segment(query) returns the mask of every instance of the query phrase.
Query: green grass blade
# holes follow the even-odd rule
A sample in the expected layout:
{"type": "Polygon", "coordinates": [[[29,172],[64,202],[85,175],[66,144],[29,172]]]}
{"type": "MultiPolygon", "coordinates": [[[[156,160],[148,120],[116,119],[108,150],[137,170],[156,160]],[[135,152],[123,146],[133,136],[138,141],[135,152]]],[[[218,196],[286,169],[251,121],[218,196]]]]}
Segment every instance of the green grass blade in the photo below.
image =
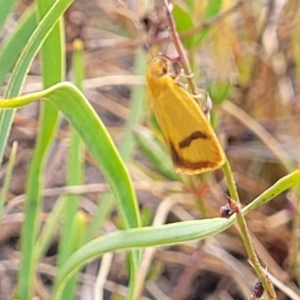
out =
{"type": "Polygon", "coordinates": [[[4,0],[0,0],[0,8],[1,6],[0,13],[0,29],[2,28],[3,24],[4,24],[7,17],[11,11],[14,5],[17,1],[15,0],[9,0],[11,1],[4,0]]]}
{"type": "Polygon", "coordinates": [[[114,202],[113,201],[113,195],[107,193],[102,197],[98,204],[97,209],[93,215],[93,219],[90,225],[89,226],[86,237],[86,242],[88,242],[94,238],[97,234],[99,232],[99,228],[101,228],[104,222],[111,211],[112,211],[114,202]]]}
{"type": "MultiPolygon", "coordinates": [[[[77,212],[79,207],[80,196],[75,194],[73,195],[68,195],[65,203],[63,227],[60,241],[58,257],[57,263],[59,272],[61,267],[71,254],[77,250],[81,244],[76,244],[73,248],[74,243],[70,242],[75,239],[78,232],[74,230],[74,223],[77,224],[75,219],[79,217],[77,212]]],[[[84,148],[80,139],[76,131],[70,126],[70,143],[67,170],[67,185],[79,185],[83,183],[84,163],[84,148]]],[[[83,66],[83,45],[81,41],[77,40],[73,44],[74,51],[73,56],[73,60],[74,80],[77,87],[81,89],[82,85],[84,64],[83,66]]],[[[66,299],[68,298],[73,299],[76,288],[76,282],[77,276],[74,276],[67,284],[62,295],[62,299],[66,299]]]]}
{"type": "MultiPolygon", "coordinates": [[[[130,104],[130,116],[125,125],[126,130],[123,141],[122,145],[120,148],[120,153],[123,160],[127,161],[129,160],[135,145],[133,135],[132,128],[137,124],[139,124],[143,117],[143,113],[145,110],[145,89],[144,84],[140,86],[135,86],[132,93],[130,104]]],[[[136,70],[135,74],[144,76],[146,67],[145,60],[145,55],[143,51],[138,51],[135,58],[135,70],[136,70]]]]}
{"type": "MultiPolygon", "coordinates": [[[[126,123],[125,128],[125,132],[122,143],[120,147],[120,154],[123,160],[126,162],[130,160],[132,152],[135,147],[135,142],[133,136],[132,128],[139,123],[143,116],[143,112],[145,111],[145,89],[144,85],[134,87],[131,95],[130,108],[130,116],[126,123]]],[[[101,199],[100,203],[97,208],[87,234],[87,239],[88,241],[93,238],[102,226],[103,222],[108,214],[113,208],[114,201],[113,197],[110,193],[106,193],[101,199]]],[[[135,283],[135,277],[138,271],[137,266],[140,264],[138,263],[139,257],[139,253],[129,255],[133,259],[137,262],[133,264],[131,268],[136,268],[130,271],[130,278],[128,298],[133,294],[135,283]]],[[[143,51],[137,51],[135,58],[135,74],[145,75],[145,55],[143,51]]]]}
{"type": "Polygon", "coordinates": [[[20,107],[42,98],[49,101],[57,107],[63,113],[73,126],[81,137],[90,152],[100,167],[111,187],[117,201],[118,208],[124,224],[125,228],[140,227],[140,222],[138,208],[135,195],[129,175],[117,150],[100,119],[82,93],[72,84],[65,82],[55,85],[45,90],[20,97],[0,102],[0,108],[7,109],[20,107]]]}
{"type": "Polygon", "coordinates": [[[15,161],[16,154],[17,150],[17,142],[14,142],[12,147],[11,152],[9,159],[8,165],[5,176],[0,195],[0,229],[1,227],[3,210],[4,205],[6,201],[9,187],[11,180],[12,173],[15,161]]]}
{"type": "MultiPolygon", "coordinates": [[[[190,12],[186,11],[181,7],[179,5],[175,5],[173,11],[173,16],[175,20],[176,24],[176,28],[179,33],[182,32],[189,30],[195,27],[190,12]]],[[[192,50],[194,42],[194,36],[192,34],[192,36],[181,40],[183,44],[188,50],[192,50]]]]}
{"type": "MultiPolygon", "coordinates": [[[[25,79],[25,77],[34,57],[37,53],[40,48],[50,32],[60,17],[71,4],[74,0],[61,0],[56,2],[47,13],[34,32],[31,36],[26,45],[20,56],[12,73],[11,79],[9,82],[7,90],[5,94],[6,98],[14,97],[18,95],[25,79]]],[[[0,125],[0,163],[2,162],[4,150],[14,114],[13,110],[4,112],[1,116],[0,125]]]]}
{"type": "MultiPolygon", "coordinates": [[[[14,34],[6,43],[1,50],[0,57],[0,85],[2,85],[6,74],[10,71],[13,65],[19,56],[22,50],[23,49],[37,24],[36,20],[35,11],[31,8],[29,8],[23,17],[19,25],[14,34]]],[[[0,165],[2,161],[7,139],[11,125],[12,119],[14,114],[14,110],[8,111],[0,112],[0,165]]]]}
{"type": "MultiPolygon", "coordinates": [[[[83,243],[85,238],[87,221],[85,216],[82,211],[77,211],[71,219],[72,223],[70,223],[72,229],[69,233],[68,242],[67,248],[69,253],[69,256],[64,257],[64,261],[61,261],[59,268],[59,274],[62,267],[64,263],[75,251],[81,247],[83,243]]],[[[76,286],[77,282],[77,276],[79,275],[75,273],[71,278],[69,278],[68,282],[64,288],[61,299],[75,299],[76,286]]],[[[63,254],[67,255],[68,253],[64,250],[63,254]]],[[[66,200],[70,201],[71,199],[66,200]]],[[[63,236],[66,237],[66,235],[63,236]]]]}
{"type": "Polygon", "coordinates": [[[22,16],[19,22],[19,24],[14,33],[5,43],[1,48],[0,57],[0,86],[3,84],[6,74],[11,71],[13,67],[33,32],[37,25],[35,10],[33,6],[30,6],[27,10],[22,16]]]}
{"type": "MultiPolygon", "coordinates": [[[[208,1],[207,5],[204,16],[203,21],[206,21],[216,16],[220,11],[222,7],[223,1],[221,0],[216,0],[212,1],[208,1]]],[[[195,47],[200,45],[204,38],[206,38],[209,33],[211,32],[211,28],[210,27],[202,30],[199,34],[195,36],[195,41],[194,45],[195,47]]]]}
{"type": "MultiPolygon", "coordinates": [[[[120,154],[123,160],[126,162],[130,160],[132,152],[135,147],[135,143],[132,130],[137,123],[138,125],[141,119],[142,119],[145,106],[145,89],[144,85],[134,87],[132,92],[130,104],[130,116],[126,123],[125,128],[125,132],[122,143],[120,147],[120,154]]],[[[87,233],[87,241],[94,237],[96,233],[102,225],[105,218],[113,208],[114,201],[113,197],[110,193],[106,193],[102,198],[101,196],[101,201],[97,208],[97,210],[87,233]]],[[[139,258],[139,253],[133,254],[129,256],[137,262],[131,265],[129,289],[128,297],[131,297],[134,291],[135,281],[135,277],[138,271],[136,267],[140,264],[138,262],[139,258]],[[131,268],[135,268],[134,270],[131,268]]],[[[135,74],[145,75],[145,53],[142,51],[137,51],[135,58],[135,74]]]]}
{"type": "MultiPolygon", "coordinates": [[[[45,160],[48,149],[53,139],[58,117],[57,109],[51,103],[42,103],[40,110],[40,124],[39,133],[33,155],[28,174],[26,186],[26,200],[25,213],[26,217],[22,228],[21,245],[22,256],[27,260],[22,260],[19,275],[19,290],[20,298],[25,300],[31,298],[37,259],[34,251],[34,246],[38,230],[38,217],[40,209],[41,199],[40,195],[42,184],[45,160]]],[[[21,55],[22,60],[19,60],[13,72],[12,78],[8,90],[8,94],[12,85],[18,85],[25,78],[23,74],[21,76],[15,71],[19,69],[24,70],[25,66],[29,67],[30,62],[41,43],[45,42],[42,49],[41,62],[44,85],[48,86],[56,82],[61,81],[64,70],[64,59],[62,59],[64,55],[61,38],[62,31],[56,17],[59,17],[64,10],[65,6],[60,7],[61,11],[56,8],[55,4],[51,7],[52,2],[37,1],[37,5],[40,18],[47,12],[47,17],[52,16],[50,20],[45,17],[40,23],[33,35],[36,39],[31,38],[28,42],[28,48],[23,51],[21,55]],[[47,34],[38,39],[39,33],[48,28],[47,34]],[[54,60],[49,60],[50,53],[54,60]]],[[[64,1],[56,2],[57,6],[64,4],[64,1]]]]}
{"type": "MultiPolygon", "coordinates": [[[[0,102],[0,108],[14,108],[22,106],[41,98],[48,100],[58,108],[68,119],[86,144],[86,146],[100,167],[103,173],[110,185],[116,199],[119,212],[125,228],[140,227],[140,221],[138,208],[133,187],[126,169],[122,160],[104,126],[88,102],[82,94],[76,87],[69,83],[60,83],[46,90],[6,101],[0,102]]],[[[132,286],[135,281],[139,262],[139,251],[133,251],[130,255],[130,266],[131,274],[130,279],[132,286]]]]}
{"type": "MultiPolygon", "coordinates": [[[[236,220],[236,214],[229,219],[216,218],[192,221],[181,222],[155,227],[146,227],[116,232],[94,240],[84,246],[75,253],[66,263],[60,273],[62,277],[57,279],[60,284],[53,297],[56,300],[60,299],[61,290],[69,277],[85,263],[107,252],[111,252],[122,249],[139,248],[154,246],[160,246],[179,243],[197,239],[203,239],[216,234],[225,230],[233,224],[236,220]]],[[[287,189],[300,184],[300,169],[281,179],[246,207],[242,212],[247,213],[258,206],[264,204],[287,189]]]]}
{"type": "Polygon", "coordinates": [[[38,260],[44,255],[52,241],[56,232],[59,223],[63,214],[66,201],[67,197],[68,196],[64,195],[60,197],[59,197],[56,202],[52,210],[50,215],[47,219],[42,229],[40,236],[35,245],[34,252],[38,260]]]}
{"type": "Polygon", "coordinates": [[[160,174],[171,180],[178,180],[179,176],[175,173],[173,164],[169,156],[157,139],[155,139],[154,134],[149,130],[145,128],[138,127],[134,132],[135,139],[140,149],[145,155],[153,164],[160,174]]]}
{"type": "Polygon", "coordinates": [[[46,39],[57,22],[61,16],[71,4],[72,4],[73,0],[61,0],[55,2],[48,11],[44,18],[43,18],[34,32],[30,38],[18,60],[14,69],[12,73],[12,77],[8,85],[8,89],[5,97],[13,97],[19,93],[21,87],[24,82],[26,74],[32,62],[34,57],[43,44],[46,39]]]}
{"type": "MultiPolygon", "coordinates": [[[[47,37],[43,44],[41,51],[41,66],[43,78],[43,86],[46,88],[50,86],[63,80],[65,76],[65,47],[63,19],[61,17],[55,25],[51,30],[51,33],[47,37]]],[[[37,13],[40,20],[45,16],[57,0],[46,1],[42,0],[37,0],[37,13]]]]}
{"type": "MultiPolygon", "coordinates": [[[[41,98],[47,99],[61,110],[72,124],[79,134],[85,143],[88,149],[94,157],[98,164],[101,168],[115,195],[120,214],[124,224],[125,228],[138,227],[140,224],[138,209],[133,188],[125,167],[114,145],[106,131],[104,126],[99,119],[88,102],[77,88],[68,83],[61,83],[44,91],[21,97],[18,99],[0,102],[4,109],[6,103],[10,108],[22,106],[35,100],[41,98]]],[[[134,283],[139,257],[137,253],[132,253],[130,257],[131,268],[133,275],[131,279],[134,283]]]]}
{"type": "Polygon", "coordinates": [[[275,197],[290,188],[300,184],[300,169],[297,170],[287,175],[279,180],[270,188],[265,191],[259,196],[244,208],[244,213],[246,214],[258,207],[268,202],[275,197]]]}
{"type": "Polygon", "coordinates": [[[123,249],[140,248],[161,245],[159,246],[178,243],[188,241],[195,239],[203,239],[226,229],[235,221],[217,218],[216,219],[181,222],[155,227],[146,227],[121,231],[110,234],[94,240],[84,246],[70,257],[61,270],[61,276],[57,280],[60,284],[54,292],[53,299],[57,300],[60,299],[61,290],[70,276],[80,268],[83,264],[96,258],[107,252],[111,252],[123,249]]]}

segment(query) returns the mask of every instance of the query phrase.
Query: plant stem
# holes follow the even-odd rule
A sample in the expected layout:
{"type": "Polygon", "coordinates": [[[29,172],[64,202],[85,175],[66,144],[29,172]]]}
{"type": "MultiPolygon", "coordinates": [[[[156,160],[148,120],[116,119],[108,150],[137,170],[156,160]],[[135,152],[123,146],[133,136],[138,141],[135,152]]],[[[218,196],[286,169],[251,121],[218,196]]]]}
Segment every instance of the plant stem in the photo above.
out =
{"type": "MultiPolygon", "coordinates": [[[[270,280],[267,280],[266,274],[259,261],[255,252],[255,250],[251,241],[250,231],[248,230],[245,218],[241,210],[237,214],[237,219],[240,231],[247,254],[257,275],[259,279],[262,283],[265,290],[269,298],[273,300],[277,299],[274,289],[273,285],[270,280]]],[[[227,182],[230,195],[231,198],[238,203],[240,203],[238,194],[231,169],[230,165],[227,159],[223,167],[223,171],[227,182]]]]}
{"type": "MultiPolygon", "coordinates": [[[[262,267],[259,262],[253,246],[251,240],[250,234],[243,214],[242,213],[241,208],[237,213],[237,219],[240,230],[241,235],[249,258],[258,277],[262,283],[265,290],[269,298],[273,300],[277,299],[273,286],[273,285],[269,279],[268,281],[265,271],[262,267]]],[[[164,4],[171,37],[173,43],[177,51],[178,55],[180,59],[180,62],[185,74],[187,75],[187,79],[190,90],[192,94],[196,95],[196,87],[194,82],[191,77],[192,72],[185,52],[176,29],[175,23],[172,15],[170,9],[169,0],[164,0],[164,4]]],[[[238,203],[240,203],[238,194],[231,169],[227,158],[223,167],[223,171],[227,182],[231,198],[238,203]]]]}
{"type": "Polygon", "coordinates": [[[175,24],[172,13],[171,12],[169,2],[168,0],[163,0],[165,8],[167,20],[169,26],[169,30],[171,38],[172,41],[175,47],[179,57],[181,66],[187,78],[187,82],[190,89],[190,91],[192,95],[196,95],[197,93],[197,89],[195,84],[192,78],[192,72],[186,54],[179,37],[178,33],[177,33],[175,24]]]}

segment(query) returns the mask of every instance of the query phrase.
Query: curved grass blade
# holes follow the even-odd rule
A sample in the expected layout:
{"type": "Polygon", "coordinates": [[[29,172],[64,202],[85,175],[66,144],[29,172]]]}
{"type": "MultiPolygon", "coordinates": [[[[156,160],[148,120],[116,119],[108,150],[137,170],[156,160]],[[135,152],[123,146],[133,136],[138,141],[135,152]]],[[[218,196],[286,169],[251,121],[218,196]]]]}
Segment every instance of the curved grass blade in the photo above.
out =
{"type": "MultiPolygon", "coordinates": [[[[22,256],[28,259],[22,260],[19,275],[18,282],[20,298],[25,300],[32,297],[37,260],[37,256],[34,251],[34,247],[36,240],[39,227],[39,216],[42,201],[41,192],[44,176],[44,168],[48,150],[54,137],[58,122],[58,110],[50,103],[44,102],[40,105],[39,124],[39,129],[27,177],[26,188],[26,192],[25,213],[26,217],[22,227],[21,244],[21,250],[22,256]]],[[[46,87],[63,80],[63,74],[65,74],[65,58],[64,60],[65,51],[61,17],[52,29],[43,44],[40,57],[43,83],[46,87]]],[[[55,3],[55,0],[48,1],[36,0],[38,20],[43,20],[43,18],[55,3]]]]}
{"type": "MultiPolygon", "coordinates": [[[[66,201],[63,215],[64,221],[61,230],[61,234],[59,246],[59,251],[57,259],[58,275],[60,271],[60,268],[70,255],[76,251],[84,242],[78,243],[70,242],[77,237],[77,231],[74,231],[74,226],[78,217],[78,213],[80,201],[80,196],[74,194],[72,195],[68,195],[66,201]]],[[[84,147],[82,142],[76,131],[70,126],[70,139],[68,152],[66,176],[66,184],[72,186],[83,184],[84,179],[84,147]]],[[[78,39],[73,42],[73,52],[72,63],[75,85],[82,91],[82,84],[84,76],[83,47],[84,49],[83,42],[78,39]]],[[[65,287],[62,295],[62,299],[74,299],[75,295],[77,280],[77,275],[73,276],[65,287]]],[[[82,236],[85,240],[86,236],[86,232],[82,236]]],[[[54,286],[57,284],[54,281],[54,286]]]]}
{"type": "Polygon", "coordinates": [[[140,222],[139,215],[134,191],[127,171],[116,148],[113,143],[103,124],[83,94],[72,83],[64,82],[55,85],[45,90],[16,98],[9,99],[0,102],[0,108],[5,109],[18,108],[26,105],[38,99],[48,100],[60,110],[70,122],[85,143],[86,146],[100,167],[110,185],[116,198],[120,213],[124,223],[125,228],[140,227],[140,222]]]}
{"type": "MultiPolygon", "coordinates": [[[[236,216],[234,215],[229,219],[215,218],[193,221],[180,222],[156,227],[145,227],[116,232],[94,240],[84,246],[71,256],[62,269],[60,274],[62,277],[56,278],[60,285],[57,288],[54,293],[53,299],[58,300],[60,297],[61,290],[68,279],[71,276],[83,265],[87,262],[106,253],[122,249],[139,248],[154,246],[162,246],[170,244],[174,244],[197,239],[203,239],[221,232],[225,230],[233,224],[236,220],[236,216]]],[[[281,179],[242,210],[246,214],[260,205],[264,204],[287,189],[300,184],[300,169],[281,179]]]]}
{"type": "Polygon", "coordinates": [[[0,228],[1,228],[3,213],[3,208],[7,200],[8,192],[10,183],[12,178],[12,174],[15,162],[16,155],[18,144],[15,140],[13,143],[10,155],[6,172],[4,180],[2,185],[2,189],[0,193],[0,228]]]}
{"type": "MultiPolygon", "coordinates": [[[[31,36],[26,45],[18,60],[14,69],[12,73],[11,79],[8,84],[7,90],[4,97],[9,98],[14,97],[18,95],[25,79],[25,77],[34,57],[53,28],[60,17],[66,10],[71,4],[75,0],[61,0],[55,2],[49,10],[45,16],[31,36]]],[[[2,113],[0,123],[0,164],[3,158],[4,148],[6,144],[12,121],[14,114],[14,110],[10,110],[2,113]]]]}
{"type": "MultiPolygon", "coordinates": [[[[11,71],[21,52],[24,48],[34,30],[37,25],[36,17],[35,12],[36,14],[34,7],[29,7],[20,20],[18,26],[11,37],[2,45],[0,55],[0,86],[3,84],[6,74],[11,71]]],[[[4,0],[8,3],[9,1],[4,0]]]]}
{"type": "MultiPolygon", "coordinates": [[[[122,158],[125,162],[129,161],[131,157],[133,150],[135,146],[135,142],[133,136],[132,129],[141,120],[143,115],[145,111],[145,101],[142,100],[145,99],[145,88],[143,84],[138,85],[140,86],[135,86],[132,91],[131,95],[130,106],[130,117],[126,120],[125,129],[125,133],[121,142],[119,150],[122,158]]],[[[89,241],[96,236],[96,234],[100,228],[101,228],[105,218],[109,213],[112,210],[114,201],[112,193],[106,193],[101,198],[100,204],[98,206],[88,230],[86,237],[86,241],[89,241]]],[[[144,51],[137,51],[135,54],[134,73],[142,75],[145,74],[145,55],[144,51]]],[[[138,270],[135,270],[129,273],[131,273],[129,284],[128,298],[132,297],[135,289],[135,275],[138,274],[138,270]]],[[[138,250],[136,254],[136,259],[140,260],[140,254],[138,250]]],[[[136,265],[140,265],[138,263],[132,265],[132,269],[136,265]]]]}
{"type": "MultiPolygon", "coordinates": [[[[85,143],[86,146],[98,164],[110,185],[117,202],[118,209],[125,228],[140,227],[140,219],[137,204],[133,187],[126,169],[122,160],[118,152],[104,126],[89,103],[81,92],[74,85],[65,82],[57,84],[46,90],[17,98],[0,102],[0,108],[17,108],[30,103],[40,98],[47,100],[54,105],[61,111],[70,122],[85,143]]],[[[139,251],[132,251],[130,254],[130,281],[134,283],[138,269],[139,259],[139,251]]]]}
{"type": "MultiPolygon", "coordinates": [[[[31,8],[29,8],[23,17],[19,25],[14,34],[6,43],[1,50],[0,57],[0,85],[2,85],[4,81],[5,75],[11,70],[13,66],[27,42],[37,24],[36,20],[35,11],[31,8]]],[[[0,166],[2,161],[8,135],[14,113],[12,109],[11,111],[0,112],[0,166]]]]}
{"type": "Polygon", "coordinates": [[[0,8],[1,6],[0,13],[0,29],[1,29],[6,19],[13,7],[17,1],[15,0],[6,1],[8,0],[0,0],[0,8]]]}

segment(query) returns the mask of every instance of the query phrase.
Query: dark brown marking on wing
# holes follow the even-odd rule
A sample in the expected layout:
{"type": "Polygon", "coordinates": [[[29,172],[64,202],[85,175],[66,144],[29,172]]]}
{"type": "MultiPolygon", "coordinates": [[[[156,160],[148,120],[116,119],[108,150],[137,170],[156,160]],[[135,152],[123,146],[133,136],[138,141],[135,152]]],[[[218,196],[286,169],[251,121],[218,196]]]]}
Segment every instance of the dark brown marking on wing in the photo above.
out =
{"type": "Polygon", "coordinates": [[[209,136],[208,136],[204,133],[200,131],[195,131],[187,137],[182,140],[178,145],[179,145],[179,148],[183,148],[187,147],[191,144],[193,140],[200,139],[209,139],[209,136]]]}
{"type": "Polygon", "coordinates": [[[214,169],[220,167],[220,162],[212,161],[203,161],[193,162],[180,157],[173,144],[171,143],[168,145],[170,146],[171,156],[174,164],[176,168],[180,169],[183,173],[190,174],[195,174],[203,172],[206,170],[214,169]]]}

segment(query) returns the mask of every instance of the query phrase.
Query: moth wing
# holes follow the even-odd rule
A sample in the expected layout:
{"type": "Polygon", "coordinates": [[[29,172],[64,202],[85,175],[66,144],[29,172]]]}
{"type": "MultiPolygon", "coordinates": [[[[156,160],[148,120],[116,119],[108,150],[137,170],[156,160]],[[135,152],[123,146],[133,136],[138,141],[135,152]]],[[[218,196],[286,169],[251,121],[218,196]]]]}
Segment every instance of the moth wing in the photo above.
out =
{"type": "Polygon", "coordinates": [[[225,158],[223,151],[210,124],[202,111],[194,99],[184,90],[171,79],[167,82],[167,86],[160,92],[158,96],[152,99],[153,108],[157,117],[167,145],[173,160],[176,170],[180,170],[184,173],[189,174],[195,174],[214,169],[219,167],[224,164],[225,158]]]}

